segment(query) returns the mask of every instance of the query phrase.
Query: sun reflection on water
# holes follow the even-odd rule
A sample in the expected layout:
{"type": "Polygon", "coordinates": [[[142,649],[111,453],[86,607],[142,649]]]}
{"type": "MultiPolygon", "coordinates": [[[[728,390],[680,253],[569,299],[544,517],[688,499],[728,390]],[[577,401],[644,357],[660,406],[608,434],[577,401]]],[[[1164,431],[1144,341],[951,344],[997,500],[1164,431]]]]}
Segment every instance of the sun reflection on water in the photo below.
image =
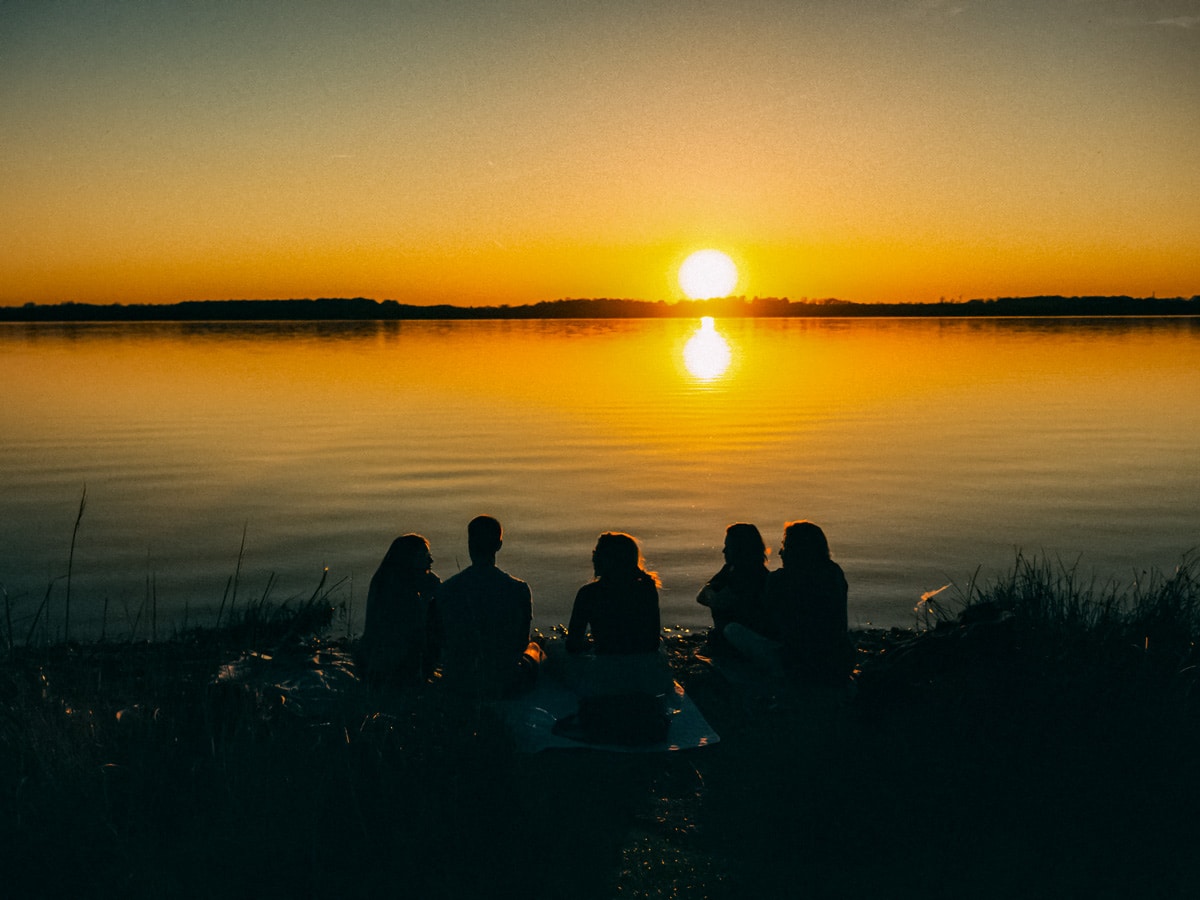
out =
{"type": "Polygon", "coordinates": [[[714,317],[706,316],[701,319],[701,326],[688,341],[684,348],[684,363],[689,373],[695,378],[701,381],[712,381],[723,376],[730,366],[732,358],[730,346],[723,336],[716,330],[714,317]]]}

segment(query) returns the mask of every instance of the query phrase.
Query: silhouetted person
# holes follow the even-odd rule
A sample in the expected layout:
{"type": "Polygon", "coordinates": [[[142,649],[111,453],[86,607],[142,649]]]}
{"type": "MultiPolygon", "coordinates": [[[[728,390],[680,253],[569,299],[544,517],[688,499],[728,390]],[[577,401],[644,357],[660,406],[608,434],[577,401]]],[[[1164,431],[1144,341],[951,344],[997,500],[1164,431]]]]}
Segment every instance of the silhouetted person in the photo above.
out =
{"type": "Polygon", "coordinates": [[[436,629],[430,612],[440,580],[431,570],[432,558],[427,540],[419,534],[406,534],[394,540],[370,582],[364,629],[357,656],[372,684],[416,685],[427,679],[433,673],[438,654],[436,629]]]}
{"type": "Polygon", "coordinates": [[[443,634],[443,678],[450,687],[489,696],[499,696],[532,683],[544,655],[539,645],[530,641],[532,598],[528,584],[507,574],[495,565],[495,558],[503,543],[501,523],[491,516],[478,516],[468,524],[468,549],[471,565],[445,582],[440,588],[436,607],[443,634]]]}
{"type": "Polygon", "coordinates": [[[766,590],[766,605],[772,617],[782,647],[783,667],[786,672],[808,683],[837,685],[846,683],[852,664],[852,653],[848,639],[847,581],[841,568],[832,560],[825,533],[815,524],[808,521],[796,521],[786,524],[780,555],[783,567],[769,573],[766,590]]]}
{"type": "Polygon", "coordinates": [[[710,649],[719,652],[729,649],[729,645],[722,635],[726,625],[736,622],[766,637],[778,637],[765,603],[765,589],[769,571],[766,566],[767,548],[759,530],[753,524],[735,523],[726,528],[723,550],[725,565],[710,579],[697,596],[697,602],[711,610],[713,623],[708,642],[710,649]]]}
{"type": "Polygon", "coordinates": [[[661,633],[657,576],[645,570],[637,541],[627,533],[601,533],[593,553],[594,580],[586,584],[577,592],[569,622],[566,643],[568,652],[577,653],[591,648],[598,654],[630,654],[654,652],[659,648],[661,633]]]}
{"type": "Polygon", "coordinates": [[[665,654],[659,652],[661,636],[657,575],[645,569],[637,541],[627,533],[601,533],[593,553],[594,580],[581,587],[576,596],[567,632],[568,683],[580,696],[578,714],[561,720],[555,727],[559,733],[569,733],[574,719],[586,739],[597,743],[639,745],[665,740],[671,719],[664,709],[664,698],[673,693],[673,680],[665,654]]]}

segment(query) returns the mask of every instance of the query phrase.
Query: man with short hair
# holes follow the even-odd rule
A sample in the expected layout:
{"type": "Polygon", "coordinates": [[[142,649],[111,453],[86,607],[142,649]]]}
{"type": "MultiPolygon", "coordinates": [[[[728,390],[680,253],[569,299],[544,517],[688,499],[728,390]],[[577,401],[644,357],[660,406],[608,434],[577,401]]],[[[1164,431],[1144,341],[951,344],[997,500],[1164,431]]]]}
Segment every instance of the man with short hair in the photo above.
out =
{"type": "Polygon", "coordinates": [[[500,696],[530,684],[536,679],[537,667],[545,656],[539,645],[530,641],[532,614],[531,592],[527,583],[508,574],[497,567],[494,560],[504,541],[500,522],[492,516],[480,515],[468,524],[468,550],[472,565],[442,583],[435,602],[443,633],[443,681],[455,689],[491,696],[500,696]]]}

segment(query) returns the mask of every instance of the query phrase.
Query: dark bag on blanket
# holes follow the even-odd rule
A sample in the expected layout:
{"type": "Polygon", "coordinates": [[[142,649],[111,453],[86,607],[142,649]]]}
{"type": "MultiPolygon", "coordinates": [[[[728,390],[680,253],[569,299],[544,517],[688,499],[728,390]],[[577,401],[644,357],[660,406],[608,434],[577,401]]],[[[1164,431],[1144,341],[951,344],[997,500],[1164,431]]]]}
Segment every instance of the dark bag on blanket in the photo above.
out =
{"type": "Polygon", "coordinates": [[[581,698],[579,705],[578,722],[586,740],[590,742],[634,746],[660,742],[666,739],[670,720],[659,698],[649,693],[631,692],[619,694],[600,695],[581,698]]]}

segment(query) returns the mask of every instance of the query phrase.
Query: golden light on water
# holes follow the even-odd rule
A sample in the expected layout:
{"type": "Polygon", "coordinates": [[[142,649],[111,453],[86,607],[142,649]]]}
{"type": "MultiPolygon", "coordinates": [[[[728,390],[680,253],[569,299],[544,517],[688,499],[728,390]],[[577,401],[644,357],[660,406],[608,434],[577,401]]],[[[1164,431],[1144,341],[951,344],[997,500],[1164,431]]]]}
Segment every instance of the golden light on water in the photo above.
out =
{"type": "Polygon", "coordinates": [[[680,286],[690,299],[699,300],[731,296],[738,280],[738,271],[732,259],[726,254],[718,250],[706,249],[693,253],[682,263],[678,275],[680,286]]]}
{"type": "Polygon", "coordinates": [[[686,368],[693,377],[703,381],[711,381],[723,375],[728,369],[732,360],[731,348],[723,336],[716,331],[714,317],[706,316],[701,319],[701,326],[688,341],[684,348],[684,360],[686,368]]]}

